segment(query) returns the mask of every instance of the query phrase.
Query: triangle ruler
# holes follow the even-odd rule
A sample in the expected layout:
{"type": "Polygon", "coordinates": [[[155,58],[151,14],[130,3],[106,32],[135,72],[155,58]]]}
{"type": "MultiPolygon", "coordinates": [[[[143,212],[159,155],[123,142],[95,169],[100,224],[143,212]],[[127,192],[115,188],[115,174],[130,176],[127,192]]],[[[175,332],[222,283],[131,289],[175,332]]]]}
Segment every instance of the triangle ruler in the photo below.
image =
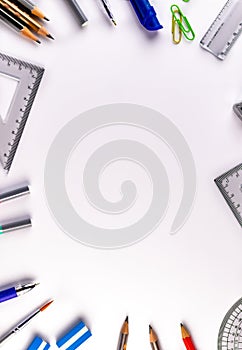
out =
{"type": "Polygon", "coordinates": [[[223,174],[214,180],[220,191],[233,213],[242,228],[242,163],[232,169],[223,174]]]}
{"type": "Polygon", "coordinates": [[[41,81],[44,72],[44,68],[15,58],[4,54],[0,53],[0,76],[1,76],[13,79],[18,83],[12,100],[4,119],[0,115],[0,161],[4,169],[8,172],[11,166],[18,146],[33,103],[41,81]]]}

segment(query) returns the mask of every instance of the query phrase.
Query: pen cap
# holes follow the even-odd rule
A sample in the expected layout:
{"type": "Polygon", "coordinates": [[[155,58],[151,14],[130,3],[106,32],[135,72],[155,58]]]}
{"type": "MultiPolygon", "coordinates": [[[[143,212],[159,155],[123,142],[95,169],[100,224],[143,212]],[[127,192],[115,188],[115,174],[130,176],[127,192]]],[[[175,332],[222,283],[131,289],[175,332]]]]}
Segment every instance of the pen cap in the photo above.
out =
{"type": "Polygon", "coordinates": [[[147,30],[151,31],[155,31],[163,28],[163,27],[159,22],[156,16],[156,13],[153,6],[151,6],[148,0],[130,0],[133,7],[138,17],[140,22],[147,30]]]}

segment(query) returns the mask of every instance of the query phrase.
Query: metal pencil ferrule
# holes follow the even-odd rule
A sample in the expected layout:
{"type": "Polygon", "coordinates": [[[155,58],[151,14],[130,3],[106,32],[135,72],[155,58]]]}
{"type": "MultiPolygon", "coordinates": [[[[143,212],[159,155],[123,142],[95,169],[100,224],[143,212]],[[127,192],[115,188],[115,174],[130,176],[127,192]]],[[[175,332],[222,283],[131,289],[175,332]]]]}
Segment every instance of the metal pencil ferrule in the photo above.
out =
{"type": "Polygon", "coordinates": [[[187,40],[191,41],[194,40],[195,36],[195,34],[189,22],[180,9],[177,5],[172,5],[170,9],[171,9],[172,14],[172,18],[174,22],[178,25],[180,30],[187,40]]]}

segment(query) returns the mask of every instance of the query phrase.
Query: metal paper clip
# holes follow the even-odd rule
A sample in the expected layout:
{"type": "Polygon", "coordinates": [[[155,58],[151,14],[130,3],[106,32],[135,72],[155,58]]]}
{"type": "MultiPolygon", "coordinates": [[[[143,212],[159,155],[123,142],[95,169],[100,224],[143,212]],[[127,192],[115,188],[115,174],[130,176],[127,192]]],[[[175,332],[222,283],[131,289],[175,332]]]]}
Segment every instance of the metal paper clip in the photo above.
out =
{"type": "MultiPolygon", "coordinates": [[[[172,39],[174,44],[179,44],[182,38],[182,32],[179,26],[178,26],[174,17],[174,15],[172,15],[172,39]],[[176,31],[177,33],[176,28],[178,28],[178,36],[177,38],[176,31]]],[[[177,14],[180,16],[180,20],[182,23],[182,18],[180,12],[176,10],[173,12],[177,14]]]]}
{"type": "Polygon", "coordinates": [[[171,8],[170,7],[172,13],[173,19],[176,22],[186,39],[191,41],[194,40],[195,36],[195,34],[189,22],[180,9],[177,5],[172,5],[171,8]],[[177,15],[179,12],[179,18],[178,15],[177,15]]]}

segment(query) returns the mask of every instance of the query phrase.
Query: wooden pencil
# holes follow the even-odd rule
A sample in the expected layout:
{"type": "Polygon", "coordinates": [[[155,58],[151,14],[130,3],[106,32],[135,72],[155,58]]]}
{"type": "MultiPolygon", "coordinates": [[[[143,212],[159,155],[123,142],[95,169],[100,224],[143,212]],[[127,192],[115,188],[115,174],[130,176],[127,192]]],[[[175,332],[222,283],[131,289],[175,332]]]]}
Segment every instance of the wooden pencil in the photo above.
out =
{"type": "Polygon", "coordinates": [[[36,36],[25,26],[21,23],[15,18],[11,14],[11,13],[0,4],[0,19],[1,19],[11,27],[15,30],[20,33],[24,36],[38,43],[40,43],[40,42],[36,36]]]}
{"type": "Polygon", "coordinates": [[[53,38],[44,26],[30,16],[25,12],[20,9],[16,4],[9,0],[1,0],[1,4],[11,12],[12,12],[14,16],[18,18],[24,25],[30,28],[34,31],[40,35],[49,37],[49,38],[53,39],[53,38]]]}
{"type": "Polygon", "coordinates": [[[181,332],[183,341],[187,350],[196,350],[196,349],[190,334],[186,328],[185,328],[183,324],[181,324],[181,332]]]}
{"type": "Polygon", "coordinates": [[[155,332],[151,326],[150,324],[149,327],[150,342],[152,350],[160,350],[160,348],[158,342],[158,338],[155,332]]]}
{"type": "Polygon", "coordinates": [[[120,334],[120,338],[118,348],[118,350],[126,350],[127,346],[127,344],[129,332],[128,316],[127,316],[122,326],[120,334]]]}
{"type": "Polygon", "coordinates": [[[36,5],[31,2],[27,0],[13,0],[14,3],[24,11],[29,13],[30,14],[34,15],[39,18],[41,19],[45,19],[45,20],[49,21],[49,20],[45,15],[36,5]]]}

